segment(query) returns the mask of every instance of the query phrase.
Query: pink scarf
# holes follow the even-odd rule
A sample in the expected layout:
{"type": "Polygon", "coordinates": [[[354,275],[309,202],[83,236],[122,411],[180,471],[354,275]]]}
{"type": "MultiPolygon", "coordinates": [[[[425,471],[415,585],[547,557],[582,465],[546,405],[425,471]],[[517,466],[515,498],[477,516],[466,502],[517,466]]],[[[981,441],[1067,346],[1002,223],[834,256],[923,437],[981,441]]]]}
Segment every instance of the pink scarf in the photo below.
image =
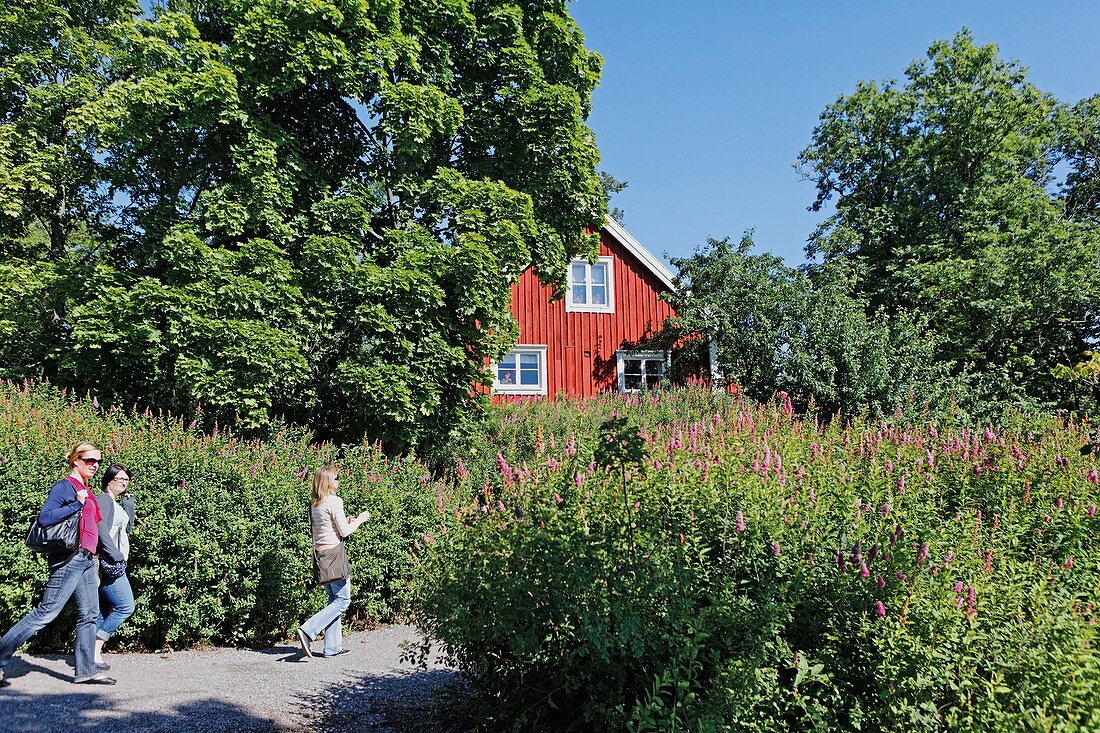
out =
{"type": "Polygon", "coordinates": [[[83,510],[80,520],[80,547],[93,555],[97,552],[99,540],[98,525],[102,518],[93,490],[74,478],[68,476],[68,480],[73,484],[75,491],[86,490],[88,494],[83,506],[83,510]]]}

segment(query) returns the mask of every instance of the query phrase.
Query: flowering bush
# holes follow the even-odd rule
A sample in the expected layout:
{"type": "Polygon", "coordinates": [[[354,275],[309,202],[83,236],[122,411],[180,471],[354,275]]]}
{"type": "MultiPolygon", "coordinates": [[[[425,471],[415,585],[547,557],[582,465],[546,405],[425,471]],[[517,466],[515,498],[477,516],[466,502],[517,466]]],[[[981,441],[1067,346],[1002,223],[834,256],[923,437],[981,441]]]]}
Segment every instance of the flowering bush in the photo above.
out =
{"type": "MultiPolygon", "coordinates": [[[[132,468],[138,519],[133,535],[129,572],[137,598],[137,611],[119,631],[120,644],[132,648],[177,648],[198,643],[261,644],[281,637],[324,604],[324,592],[306,586],[311,572],[307,513],[309,472],[326,463],[341,464],[341,492],[350,514],[369,509],[373,519],[348,539],[354,586],[351,622],[392,620],[406,614],[412,543],[439,523],[436,486],[422,465],[412,460],[389,460],[375,448],[310,445],[306,436],[284,433],[269,442],[241,441],[224,431],[206,435],[170,417],[132,416],[118,410],[102,411],[94,399],[71,400],[52,388],[0,385],[0,476],[6,488],[0,495],[0,565],[6,569],[0,580],[0,628],[7,629],[33,606],[47,577],[44,562],[22,546],[28,524],[37,513],[52,483],[66,474],[64,458],[73,444],[88,439],[101,447],[106,462],[121,462],[132,468]]],[[[72,623],[53,624],[35,638],[37,649],[59,649],[71,646],[72,623]]]]}
{"type": "Polygon", "coordinates": [[[489,433],[505,450],[490,460],[483,450],[455,470],[462,492],[474,499],[454,511],[456,527],[422,548],[420,624],[469,675],[478,722],[484,727],[561,729],[910,730],[1078,730],[1100,728],[1100,658],[1095,651],[1100,560],[1096,458],[1078,452],[1087,439],[1082,424],[1058,420],[1040,422],[1007,415],[999,426],[976,430],[950,426],[950,415],[915,425],[863,421],[823,424],[797,418],[781,397],[768,406],[692,391],[671,394],[504,408],[489,433]],[[621,417],[628,415],[637,429],[624,431],[621,417]]]}

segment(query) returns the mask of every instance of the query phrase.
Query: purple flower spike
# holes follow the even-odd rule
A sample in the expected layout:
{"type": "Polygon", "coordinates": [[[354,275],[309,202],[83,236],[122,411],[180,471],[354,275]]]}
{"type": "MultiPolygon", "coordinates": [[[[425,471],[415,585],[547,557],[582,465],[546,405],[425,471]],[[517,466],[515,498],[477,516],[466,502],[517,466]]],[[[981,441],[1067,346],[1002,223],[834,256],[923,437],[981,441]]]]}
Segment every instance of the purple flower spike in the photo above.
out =
{"type": "Polygon", "coordinates": [[[885,579],[880,575],[876,575],[876,580],[877,586],[879,590],[884,590],[886,586],[885,579]]]}
{"type": "Polygon", "coordinates": [[[886,618],[886,610],[884,605],[882,601],[875,601],[876,614],[881,618],[886,618]]]}
{"type": "Polygon", "coordinates": [[[870,573],[868,568],[865,562],[862,562],[860,565],[859,575],[864,578],[870,577],[870,573]]]}

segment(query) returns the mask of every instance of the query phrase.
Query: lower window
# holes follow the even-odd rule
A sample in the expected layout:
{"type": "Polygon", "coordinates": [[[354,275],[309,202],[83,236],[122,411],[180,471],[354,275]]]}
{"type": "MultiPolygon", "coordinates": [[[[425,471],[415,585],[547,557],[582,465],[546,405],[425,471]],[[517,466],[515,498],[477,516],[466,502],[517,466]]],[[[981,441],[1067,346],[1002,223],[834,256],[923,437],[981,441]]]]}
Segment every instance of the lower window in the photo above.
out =
{"type": "Polygon", "coordinates": [[[493,365],[494,384],[493,391],[502,394],[534,394],[543,395],[547,394],[545,361],[546,363],[546,345],[521,345],[506,355],[497,363],[493,365]]]}
{"type": "Polygon", "coordinates": [[[623,392],[634,392],[643,390],[653,390],[662,388],[666,382],[666,373],[669,355],[667,351],[650,351],[642,352],[618,351],[617,358],[619,389],[623,392]]]}

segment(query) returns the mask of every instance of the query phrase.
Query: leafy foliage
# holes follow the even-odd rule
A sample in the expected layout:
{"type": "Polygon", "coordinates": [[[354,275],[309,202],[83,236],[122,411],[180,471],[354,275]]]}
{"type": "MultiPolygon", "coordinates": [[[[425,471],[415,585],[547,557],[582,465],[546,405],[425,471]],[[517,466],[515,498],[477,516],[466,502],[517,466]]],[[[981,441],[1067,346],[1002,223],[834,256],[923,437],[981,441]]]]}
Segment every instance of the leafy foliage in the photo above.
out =
{"type": "Polygon", "coordinates": [[[974,431],[953,425],[949,411],[914,424],[898,421],[819,422],[795,417],[780,399],[763,405],[695,389],[592,401],[516,406],[502,410],[490,434],[507,452],[473,459],[456,476],[472,500],[459,511],[459,525],[421,553],[421,625],[471,680],[470,721],[480,729],[627,730],[1084,730],[1099,725],[1096,588],[1100,578],[1097,459],[1077,451],[1087,436],[1082,424],[1005,414],[997,427],[974,431]],[[596,426],[629,413],[646,456],[643,471],[630,460],[601,468],[594,453],[626,425],[615,423],[601,435],[596,426]]]}
{"type": "Polygon", "coordinates": [[[695,349],[713,343],[722,377],[741,386],[754,399],[767,399],[777,391],[785,391],[804,404],[813,401],[818,407],[851,415],[867,410],[886,415],[903,406],[926,401],[944,402],[943,369],[933,362],[935,341],[923,332],[922,323],[906,314],[891,317],[883,311],[868,314],[866,302],[852,294],[853,284],[838,266],[810,274],[785,266],[780,258],[767,254],[751,254],[752,238],[747,234],[737,246],[727,240],[710,240],[690,258],[672,260],[679,271],[677,290],[668,297],[679,314],[667,336],[673,338],[701,333],[707,340],[694,342],[695,349]]]}
{"type": "MultiPolygon", "coordinates": [[[[836,207],[813,238],[809,252],[822,255],[825,266],[841,262],[856,272],[856,293],[867,301],[869,313],[921,313],[941,339],[935,355],[969,384],[968,407],[987,412],[1006,402],[1065,406],[1062,392],[1049,373],[1056,364],[1073,361],[1099,335],[1096,305],[1100,300],[1100,230],[1084,216],[1071,217],[1054,194],[1054,167],[1071,139],[1087,139],[1066,129],[1086,130],[1051,97],[1030,83],[1022,66],[999,59],[994,45],[978,46],[965,30],[949,41],[933,44],[926,57],[906,68],[904,82],[860,83],[853,94],[842,96],[824,111],[811,143],[798,158],[803,174],[818,185],[814,210],[836,207]]],[[[1071,183],[1072,209],[1082,211],[1088,197],[1081,185],[1088,168],[1077,165],[1071,183]]]]}
{"type": "MultiPolygon", "coordinates": [[[[117,634],[122,647],[147,649],[182,648],[201,643],[264,644],[281,638],[325,603],[323,591],[309,588],[310,566],[307,474],[330,461],[341,466],[341,492],[351,512],[369,508],[373,519],[348,539],[354,587],[349,619],[354,623],[391,621],[409,614],[408,576],[414,566],[409,552],[424,532],[440,533],[440,502],[450,495],[415,460],[389,460],[375,447],[311,445],[306,435],[284,430],[267,442],[245,441],[223,431],[203,436],[189,422],[167,417],[128,415],[117,409],[101,410],[84,399],[74,403],[52,388],[0,384],[0,476],[9,487],[0,498],[0,560],[7,569],[0,583],[0,628],[10,628],[40,597],[47,575],[43,562],[22,546],[28,524],[39,509],[51,484],[66,473],[64,458],[71,446],[86,439],[100,444],[107,462],[122,462],[132,469],[137,516],[128,571],[135,589],[138,609],[117,634]]],[[[37,635],[33,644],[40,650],[59,650],[71,646],[72,624],[61,620],[37,635]]]]}
{"type": "Polygon", "coordinates": [[[548,282],[560,281],[569,258],[595,246],[583,230],[606,213],[593,136],[583,122],[601,68],[561,1],[352,2],[337,0],[256,5],[233,0],[156,4],[146,14],[129,2],[26,1],[0,14],[0,334],[0,378],[48,378],[118,404],[138,403],[192,416],[202,404],[201,420],[265,431],[278,416],[317,429],[323,436],[356,441],[366,432],[396,449],[447,434],[479,398],[473,388],[487,379],[483,363],[506,350],[515,333],[508,307],[510,285],[529,264],[548,282]]]}

